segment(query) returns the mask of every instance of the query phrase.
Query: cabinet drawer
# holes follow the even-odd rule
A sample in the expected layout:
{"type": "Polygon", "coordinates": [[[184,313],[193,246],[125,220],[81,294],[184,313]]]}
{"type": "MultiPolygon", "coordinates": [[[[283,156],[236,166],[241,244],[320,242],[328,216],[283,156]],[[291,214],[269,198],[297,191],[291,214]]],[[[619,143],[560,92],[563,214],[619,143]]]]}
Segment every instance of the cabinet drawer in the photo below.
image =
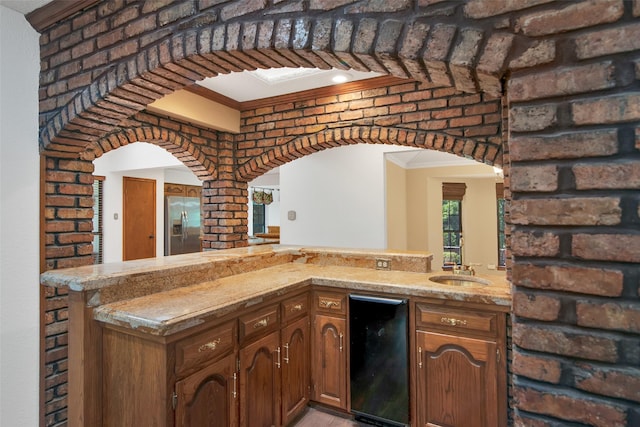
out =
{"type": "Polygon", "coordinates": [[[288,323],[291,320],[296,319],[303,316],[307,314],[309,310],[309,301],[308,294],[306,293],[286,300],[282,302],[282,320],[284,324],[288,323]]]}
{"type": "Polygon", "coordinates": [[[334,292],[319,291],[314,293],[314,308],[319,312],[346,315],[346,309],[347,303],[346,294],[334,292]]]}
{"type": "Polygon", "coordinates": [[[497,335],[497,329],[498,313],[483,312],[479,311],[455,309],[454,308],[433,306],[418,303],[416,313],[416,325],[431,328],[446,329],[454,331],[460,331],[477,332],[493,336],[497,335]]]}
{"type": "Polygon", "coordinates": [[[266,333],[280,329],[279,308],[279,304],[275,304],[242,316],[239,318],[240,336],[240,341],[243,343],[254,338],[264,335],[266,333]]]}
{"type": "Polygon", "coordinates": [[[234,349],[236,341],[236,322],[233,321],[200,333],[194,336],[181,340],[176,343],[176,373],[182,373],[217,358],[225,355],[234,349]]]}

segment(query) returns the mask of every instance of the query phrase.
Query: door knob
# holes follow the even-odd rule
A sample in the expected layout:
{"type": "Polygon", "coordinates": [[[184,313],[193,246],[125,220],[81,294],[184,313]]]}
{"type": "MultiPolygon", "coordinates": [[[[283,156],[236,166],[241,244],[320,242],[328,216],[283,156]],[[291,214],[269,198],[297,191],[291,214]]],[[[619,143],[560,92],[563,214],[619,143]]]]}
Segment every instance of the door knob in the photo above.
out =
{"type": "Polygon", "coordinates": [[[154,238],[154,235],[149,235],[149,238],[152,239],[154,238]]]}

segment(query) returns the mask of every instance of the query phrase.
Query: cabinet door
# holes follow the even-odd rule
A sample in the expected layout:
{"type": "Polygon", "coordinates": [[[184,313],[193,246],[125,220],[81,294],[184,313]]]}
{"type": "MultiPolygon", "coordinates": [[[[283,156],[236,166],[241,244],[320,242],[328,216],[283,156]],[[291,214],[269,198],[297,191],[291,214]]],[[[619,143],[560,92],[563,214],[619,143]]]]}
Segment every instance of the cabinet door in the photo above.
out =
{"type": "Polygon", "coordinates": [[[286,425],[302,411],[307,405],[309,399],[310,379],[310,362],[309,317],[304,317],[284,328],[281,333],[282,341],[282,424],[286,425]]]}
{"type": "Polygon", "coordinates": [[[233,427],[238,425],[237,374],[235,370],[236,366],[236,354],[231,354],[221,360],[202,369],[183,380],[176,383],[177,404],[176,409],[176,426],[185,427],[233,427]]]}
{"type": "Polygon", "coordinates": [[[245,347],[240,350],[240,425],[244,427],[267,427],[280,425],[280,361],[279,332],[274,332],[245,347]]]}
{"type": "Polygon", "coordinates": [[[343,409],[347,408],[346,349],[344,345],[346,339],[345,335],[346,325],[346,319],[320,315],[316,315],[314,329],[313,367],[314,399],[318,402],[343,409]]]}
{"type": "Polygon", "coordinates": [[[428,332],[418,331],[416,335],[417,368],[416,383],[417,390],[416,403],[419,426],[438,427],[491,427],[503,425],[499,412],[498,400],[497,353],[497,346],[495,342],[428,332]]]}

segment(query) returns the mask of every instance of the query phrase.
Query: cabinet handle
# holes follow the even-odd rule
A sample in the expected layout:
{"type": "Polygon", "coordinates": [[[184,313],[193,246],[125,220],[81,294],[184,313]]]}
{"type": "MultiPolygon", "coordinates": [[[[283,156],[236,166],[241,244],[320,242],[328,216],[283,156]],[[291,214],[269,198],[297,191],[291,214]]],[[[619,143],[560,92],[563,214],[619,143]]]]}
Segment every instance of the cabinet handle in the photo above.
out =
{"type": "Polygon", "coordinates": [[[418,366],[421,370],[423,366],[422,359],[422,349],[420,346],[418,349],[418,366]]]}
{"type": "Polygon", "coordinates": [[[343,333],[340,333],[339,336],[339,351],[342,352],[343,350],[343,340],[344,336],[343,333]]]}
{"type": "Polygon", "coordinates": [[[334,308],[339,308],[340,304],[339,302],[330,300],[325,300],[321,299],[319,303],[320,306],[323,307],[331,309],[331,308],[336,307],[334,308]]]}
{"type": "Polygon", "coordinates": [[[291,312],[301,311],[303,307],[302,304],[295,304],[297,305],[293,305],[290,309],[290,313],[291,312]]]}
{"type": "Polygon", "coordinates": [[[253,328],[256,329],[267,326],[268,325],[269,317],[267,317],[260,320],[253,325],[253,328]]]}
{"type": "Polygon", "coordinates": [[[467,321],[454,318],[446,317],[441,317],[440,322],[446,324],[453,326],[465,326],[467,325],[467,321]]]}
{"type": "Polygon", "coordinates": [[[496,351],[497,363],[500,363],[501,358],[501,354],[500,349],[497,349],[496,351]]]}
{"type": "Polygon", "coordinates": [[[235,400],[237,397],[237,374],[235,371],[233,374],[233,390],[232,395],[235,400]]]}
{"type": "Polygon", "coordinates": [[[277,347],[276,351],[277,355],[276,365],[278,369],[279,368],[281,367],[280,356],[280,347],[277,347]]]}
{"type": "Polygon", "coordinates": [[[286,343],[284,344],[285,354],[284,359],[283,359],[285,363],[289,364],[289,347],[288,343],[286,343]]]}
{"type": "Polygon", "coordinates": [[[221,343],[221,338],[217,338],[217,339],[202,345],[198,348],[198,352],[213,351],[216,349],[217,345],[221,343]]]}

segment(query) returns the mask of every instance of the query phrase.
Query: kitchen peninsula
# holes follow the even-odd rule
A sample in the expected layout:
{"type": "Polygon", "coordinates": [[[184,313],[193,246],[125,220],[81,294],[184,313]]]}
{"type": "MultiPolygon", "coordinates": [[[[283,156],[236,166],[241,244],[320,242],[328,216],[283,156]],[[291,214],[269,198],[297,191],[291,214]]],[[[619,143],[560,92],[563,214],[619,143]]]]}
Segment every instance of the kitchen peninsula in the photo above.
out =
{"type": "Polygon", "coordinates": [[[42,285],[69,288],[70,327],[69,426],[156,425],[161,426],[216,425],[225,426],[290,425],[311,401],[350,413],[348,374],[348,295],[353,292],[382,297],[401,297],[409,299],[409,368],[412,381],[409,414],[413,426],[446,422],[464,425],[466,419],[483,419],[481,425],[506,426],[506,318],[510,305],[510,289],[504,277],[468,277],[457,285],[442,284],[443,272],[431,272],[431,255],[426,253],[297,247],[278,244],[49,271],[41,275],[42,285]],[[448,375],[453,368],[457,378],[448,375]]]}

